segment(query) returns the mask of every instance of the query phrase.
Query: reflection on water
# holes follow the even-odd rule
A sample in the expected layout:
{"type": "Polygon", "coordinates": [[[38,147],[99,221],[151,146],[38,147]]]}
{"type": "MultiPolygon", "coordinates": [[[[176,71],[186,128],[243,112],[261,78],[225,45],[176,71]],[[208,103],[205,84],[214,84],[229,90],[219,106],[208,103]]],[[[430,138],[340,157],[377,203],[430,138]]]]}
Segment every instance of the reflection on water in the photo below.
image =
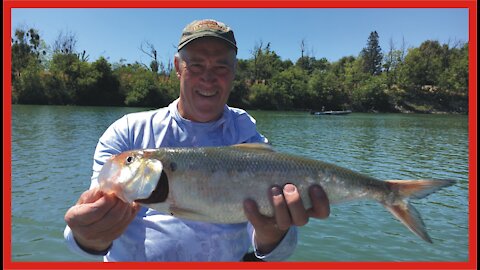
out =
{"type": "MultiPolygon", "coordinates": [[[[354,114],[343,116],[313,116],[307,113],[251,111],[261,132],[267,136],[277,150],[334,163],[382,179],[449,178],[459,180],[456,185],[413,203],[422,215],[435,244],[424,243],[410,232],[376,202],[354,202],[332,206],[330,218],[324,220],[311,220],[307,226],[300,228],[299,247],[289,260],[296,261],[466,261],[468,257],[468,120],[466,116],[448,115],[354,114]]],[[[85,259],[69,252],[63,242],[64,214],[68,207],[74,204],[82,192],[88,188],[94,149],[99,137],[110,124],[124,114],[141,110],[140,108],[70,107],[56,106],[20,106],[14,105],[12,109],[12,260],[17,261],[80,261],[85,259]]]]}

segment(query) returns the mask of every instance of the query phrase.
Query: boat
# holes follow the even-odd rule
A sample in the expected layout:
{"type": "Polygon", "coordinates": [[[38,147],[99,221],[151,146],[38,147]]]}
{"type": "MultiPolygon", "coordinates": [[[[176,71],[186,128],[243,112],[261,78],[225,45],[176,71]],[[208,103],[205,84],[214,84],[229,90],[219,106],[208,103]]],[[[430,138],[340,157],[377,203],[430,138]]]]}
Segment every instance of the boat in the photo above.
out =
{"type": "Polygon", "coordinates": [[[311,114],[314,115],[344,115],[352,113],[352,111],[350,110],[335,111],[329,110],[331,111],[311,111],[311,114]]]}

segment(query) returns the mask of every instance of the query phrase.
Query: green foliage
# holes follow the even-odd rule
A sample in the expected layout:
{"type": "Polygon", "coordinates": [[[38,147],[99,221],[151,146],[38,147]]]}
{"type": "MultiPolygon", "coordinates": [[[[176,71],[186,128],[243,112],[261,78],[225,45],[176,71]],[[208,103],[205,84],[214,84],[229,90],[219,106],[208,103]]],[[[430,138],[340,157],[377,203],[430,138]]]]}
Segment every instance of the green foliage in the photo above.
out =
{"type": "Polygon", "coordinates": [[[355,111],[376,111],[385,112],[392,111],[393,109],[387,90],[385,78],[384,76],[372,76],[366,80],[359,86],[357,90],[353,92],[352,100],[353,100],[352,106],[355,111]]]}
{"type": "Polygon", "coordinates": [[[253,84],[250,88],[249,100],[252,107],[270,110],[276,109],[280,109],[280,105],[277,99],[276,99],[274,91],[271,88],[264,84],[253,84]]]}
{"type": "Polygon", "coordinates": [[[12,100],[14,103],[31,104],[45,104],[47,101],[47,97],[44,92],[45,87],[43,78],[42,69],[38,62],[32,60],[27,62],[27,64],[22,70],[20,76],[13,81],[12,86],[12,100]]]}
{"type": "Polygon", "coordinates": [[[402,68],[404,61],[404,51],[402,50],[397,50],[392,46],[390,51],[389,51],[385,57],[384,63],[383,65],[386,78],[387,87],[390,89],[396,84],[400,84],[400,71],[402,68]]]}
{"type": "Polygon", "coordinates": [[[427,41],[422,43],[420,47],[411,49],[405,59],[405,69],[408,86],[413,86],[434,85],[438,84],[438,79],[443,67],[443,50],[438,41],[427,41]]]}
{"type": "Polygon", "coordinates": [[[78,81],[79,85],[76,95],[77,104],[82,105],[92,105],[99,106],[97,105],[118,106],[123,105],[124,97],[118,90],[120,84],[117,77],[113,73],[110,65],[105,58],[101,57],[99,59],[90,65],[84,62],[80,62],[80,65],[85,67],[81,69],[85,72],[78,81]]]}
{"type": "Polygon", "coordinates": [[[82,84],[82,79],[86,80],[85,76],[90,74],[89,69],[89,64],[80,61],[75,53],[54,53],[53,57],[50,64],[50,71],[51,80],[49,80],[48,89],[49,100],[50,100],[55,104],[74,104],[78,101],[76,95],[83,91],[84,84],[82,84]]]}
{"type": "Polygon", "coordinates": [[[160,107],[167,105],[178,96],[179,83],[175,76],[165,77],[160,76],[137,63],[133,65],[123,66],[117,69],[115,72],[119,79],[119,90],[125,97],[124,104],[128,106],[137,106],[160,107]]]}
{"type": "Polygon", "coordinates": [[[363,65],[363,71],[371,75],[379,75],[382,71],[382,65],[383,55],[381,51],[381,48],[379,44],[379,34],[375,31],[370,34],[368,39],[367,46],[361,52],[361,56],[364,60],[363,65]]]}
{"type": "Polygon", "coordinates": [[[409,103],[416,103],[422,105],[431,111],[434,110],[464,112],[468,112],[468,44],[464,44],[461,48],[451,48],[447,45],[442,45],[437,41],[429,41],[422,42],[419,48],[414,48],[410,49],[400,70],[400,87],[405,89],[405,101],[409,103]]]}
{"type": "Polygon", "coordinates": [[[250,107],[250,102],[246,99],[249,95],[250,90],[245,80],[235,80],[233,84],[233,87],[231,92],[229,96],[228,103],[230,106],[239,107],[250,107]]]}
{"type": "Polygon", "coordinates": [[[150,106],[150,102],[158,99],[158,94],[157,96],[158,90],[155,84],[154,77],[150,74],[145,73],[141,74],[137,74],[132,84],[132,89],[128,93],[125,100],[125,104],[129,106],[139,106],[143,104],[150,106]]]}
{"type": "Polygon", "coordinates": [[[290,110],[296,108],[304,108],[305,106],[304,100],[305,101],[311,98],[307,95],[307,87],[308,79],[307,72],[301,68],[295,67],[290,67],[290,68],[279,73],[271,79],[271,88],[274,93],[274,97],[277,109],[286,110],[290,110]]]}
{"type": "Polygon", "coordinates": [[[309,74],[316,70],[325,70],[328,68],[329,64],[327,59],[325,58],[319,59],[321,60],[316,60],[315,57],[311,57],[303,56],[298,59],[295,65],[306,71],[309,74]]]}
{"type": "MultiPolygon", "coordinates": [[[[346,56],[335,62],[303,55],[295,61],[281,59],[272,48],[270,43],[255,45],[250,59],[239,59],[235,78],[228,102],[231,106],[275,110],[331,110],[352,109],[356,111],[416,111],[429,112],[433,111],[468,112],[468,91],[469,63],[468,44],[458,44],[452,48],[437,41],[427,40],[417,48],[410,48],[407,52],[393,48],[383,57],[378,35],[374,30],[368,38],[367,45],[357,56],[346,56]]],[[[123,60],[112,65],[103,56],[91,63],[86,51],[76,52],[76,36],[71,33],[60,35],[53,47],[53,55],[45,55],[46,47],[37,29],[16,29],[12,38],[12,103],[55,104],[164,107],[179,96],[179,82],[169,62],[167,68],[156,60],[155,53],[149,66],[137,62],[128,64],[123,60]]]]}
{"type": "Polygon", "coordinates": [[[254,50],[253,58],[250,62],[249,68],[251,69],[250,75],[250,79],[257,81],[263,81],[271,79],[275,74],[282,71],[284,67],[280,58],[274,51],[270,49],[270,42],[265,47],[264,49],[262,43],[256,48],[254,50]]]}
{"type": "MultiPolygon", "coordinates": [[[[39,75],[42,58],[45,52],[41,45],[41,40],[37,30],[33,28],[29,29],[16,29],[11,40],[11,54],[12,52],[11,65],[12,95],[17,101],[20,97],[20,101],[29,90],[21,88],[31,86],[40,82],[26,82],[25,79],[33,79],[39,75]],[[24,72],[27,72],[24,78],[21,78],[24,72]]],[[[33,96],[40,97],[36,94],[31,96],[34,100],[33,96]]],[[[25,97],[29,100],[30,100],[30,97],[25,97]]]]}
{"type": "Polygon", "coordinates": [[[308,83],[308,95],[311,98],[306,100],[311,102],[308,107],[309,108],[317,110],[341,110],[346,108],[348,103],[348,95],[336,74],[333,72],[328,72],[317,70],[312,74],[308,83]]]}

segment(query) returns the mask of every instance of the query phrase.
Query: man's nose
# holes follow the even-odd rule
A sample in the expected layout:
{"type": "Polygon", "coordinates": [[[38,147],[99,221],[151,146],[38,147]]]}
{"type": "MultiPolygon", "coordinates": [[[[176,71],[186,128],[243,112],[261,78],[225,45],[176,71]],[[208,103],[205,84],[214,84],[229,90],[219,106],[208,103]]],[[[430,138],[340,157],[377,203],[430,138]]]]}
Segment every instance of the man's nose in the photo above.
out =
{"type": "Polygon", "coordinates": [[[215,73],[214,73],[213,69],[209,68],[206,68],[201,77],[203,82],[211,83],[215,81],[216,77],[215,73]]]}

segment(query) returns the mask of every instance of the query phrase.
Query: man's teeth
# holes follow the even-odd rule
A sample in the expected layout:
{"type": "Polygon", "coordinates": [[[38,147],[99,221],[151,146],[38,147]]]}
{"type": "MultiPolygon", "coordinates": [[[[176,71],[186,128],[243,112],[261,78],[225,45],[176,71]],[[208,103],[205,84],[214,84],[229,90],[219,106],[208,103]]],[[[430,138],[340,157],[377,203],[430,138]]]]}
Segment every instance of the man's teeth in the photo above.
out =
{"type": "Polygon", "coordinates": [[[216,91],[205,91],[199,90],[198,92],[200,95],[208,97],[213,96],[216,94],[216,91]]]}

